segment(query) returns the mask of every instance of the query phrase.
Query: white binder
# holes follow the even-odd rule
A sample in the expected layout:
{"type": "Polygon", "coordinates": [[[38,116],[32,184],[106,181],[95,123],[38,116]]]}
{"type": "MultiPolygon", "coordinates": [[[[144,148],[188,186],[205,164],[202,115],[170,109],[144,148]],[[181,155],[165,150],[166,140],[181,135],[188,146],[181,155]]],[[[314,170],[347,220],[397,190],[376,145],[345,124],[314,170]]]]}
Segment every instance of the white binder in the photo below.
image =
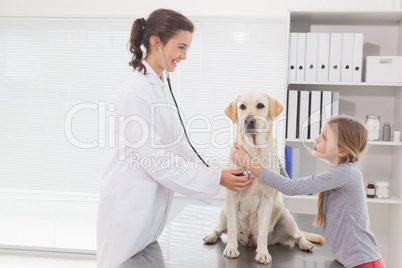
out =
{"type": "Polygon", "coordinates": [[[300,148],[296,147],[292,147],[292,179],[297,179],[299,178],[300,162],[300,148]]]}
{"type": "Polygon", "coordinates": [[[318,44],[318,33],[307,33],[306,38],[306,48],[305,69],[305,81],[312,82],[316,82],[317,80],[317,60],[318,52],[317,54],[318,44]]]}
{"type": "Polygon", "coordinates": [[[288,92],[287,119],[287,138],[290,139],[296,139],[297,137],[296,133],[297,131],[298,108],[298,91],[296,90],[289,90],[288,92]]]}
{"type": "Polygon", "coordinates": [[[309,113],[310,119],[310,139],[313,139],[319,136],[321,128],[321,91],[311,91],[310,96],[310,109],[309,113]]]}
{"type": "Polygon", "coordinates": [[[330,91],[322,91],[322,97],[321,116],[321,126],[324,126],[327,120],[331,118],[332,116],[332,92],[330,91]]]}
{"type": "Polygon", "coordinates": [[[342,40],[342,61],[341,78],[341,82],[350,83],[353,81],[353,64],[354,60],[353,56],[354,52],[354,33],[343,33],[342,40]]]}
{"type": "Polygon", "coordinates": [[[317,81],[320,82],[328,82],[329,77],[329,62],[330,40],[330,34],[328,33],[319,33],[318,36],[317,65],[317,81]]]}
{"type": "Polygon", "coordinates": [[[309,98],[309,92],[307,91],[300,91],[299,98],[299,122],[298,120],[299,127],[298,131],[299,135],[299,139],[304,140],[308,139],[309,121],[309,105],[310,107],[309,98]]]}
{"type": "Polygon", "coordinates": [[[306,33],[298,33],[297,42],[297,66],[296,77],[296,81],[300,82],[304,82],[305,80],[305,62],[306,42],[306,33]]]}
{"type": "Polygon", "coordinates": [[[329,82],[340,82],[341,72],[341,66],[342,44],[342,33],[331,33],[330,39],[330,58],[329,63],[330,67],[329,72],[329,82]]]}
{"type": "Polygon", "coordinates": [[[288,80],[289,82],[293,82],[296,81],[296,77],[297,51],[297,38],[298,34],[296,33],[290,33],[289,40],[289,50],[288,69],[288,80]]]}
{"type": "Polygon", "coordinates": [[[339,114],[339,92],[334,92],[336,91],[332,92],[332,108],[331,115],[332,117],[340,115],[339,114]]]}
{"type": "Polygon", "coordinates": [[[354,46],[353,67],[353,71],[352,69],[353,75],[353,82],[358,83],[362,81],[362,71],[363,51],[363,33],[355,33],[354,38],[354,46]]]}

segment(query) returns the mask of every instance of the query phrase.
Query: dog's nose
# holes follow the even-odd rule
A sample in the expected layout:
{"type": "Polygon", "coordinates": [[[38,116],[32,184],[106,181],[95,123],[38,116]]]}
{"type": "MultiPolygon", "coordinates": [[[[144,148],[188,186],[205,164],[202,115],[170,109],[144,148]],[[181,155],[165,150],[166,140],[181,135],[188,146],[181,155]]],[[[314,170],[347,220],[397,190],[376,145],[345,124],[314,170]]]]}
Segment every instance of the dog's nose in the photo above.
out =
{"type": "Polygon", "coordinates": [[[254,117],[250,116],[251,117],[247,117],[245,120],[245,124],[246,128],[253,128],[255,127],[256,119],[254,117]]]}

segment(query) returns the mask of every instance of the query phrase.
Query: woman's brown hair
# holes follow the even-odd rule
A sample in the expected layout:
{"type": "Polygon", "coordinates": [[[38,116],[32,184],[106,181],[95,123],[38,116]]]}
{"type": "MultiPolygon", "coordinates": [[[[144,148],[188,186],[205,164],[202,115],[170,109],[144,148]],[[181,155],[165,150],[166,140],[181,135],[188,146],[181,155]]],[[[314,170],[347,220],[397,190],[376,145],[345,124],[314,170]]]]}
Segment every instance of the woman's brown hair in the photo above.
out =
{"type": "MultiPolygon", "coordinates": [[[[332,131],[337,138],[338,146],[347,152],[345,156],[339,158],[339,164],[348,163],[354,163],[358,161],[361,154],[367,147],[367,130],[362,122],[355,118],[348,116],[338,116],[329,119],[326,124],[332,131]]],[[[324,225],[323,205],[324,201],[324,192],[320,192],[318,200],[318,212],[316,217],[314,221],[314,226],[320,226],[324,225]]]]}
{"type": "Polygon", "coordinates": [[[194,29],[193,23],[185,16],[175,11],[167,9],[157,9],[150,14],[147,20],[143,18],[139,18],[135,20],[132,26],[129,42],[129,51],[133,54],[132,59],[128,64],[134,68],[140,70],[138,71],[144,70],[144,74],[146,74],[146,69],[142,62],[141,62],[144,56],[144,52],[140,46],[144,46],[146,55],[150,49],[150,38],[153,36],[158,36],[162,44],[166,44],[169,40],[177,34],[177,31],[182,30],[193,33],[194,29]]]}

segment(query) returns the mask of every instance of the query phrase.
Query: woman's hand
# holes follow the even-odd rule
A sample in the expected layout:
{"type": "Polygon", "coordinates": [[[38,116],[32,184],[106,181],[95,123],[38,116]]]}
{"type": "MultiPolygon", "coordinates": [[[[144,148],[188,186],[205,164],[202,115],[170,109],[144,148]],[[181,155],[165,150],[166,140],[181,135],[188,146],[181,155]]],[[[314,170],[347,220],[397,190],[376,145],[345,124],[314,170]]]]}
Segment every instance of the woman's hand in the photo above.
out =
{"type": "Polygon", "coordinates": [[[237,192],[243,191],[249,187],[255,178],[250,176],[249,172],[245,175],[241,175],[244,171],[244,169],[241,170],[222,170],[222,172],[220,184],[230,190],[237,192]],[[240,175],[241,176],[236,176],[236,175],[240,175]]]}
{"type": "Polygon", "coordinates": [[[234,142],[234,146],[230,154],[230,157],[231,159],[237,166],[242,167],[249,169],[249,165],[251,157],[248,154],[239,144],[235,143],[234,142]]]}

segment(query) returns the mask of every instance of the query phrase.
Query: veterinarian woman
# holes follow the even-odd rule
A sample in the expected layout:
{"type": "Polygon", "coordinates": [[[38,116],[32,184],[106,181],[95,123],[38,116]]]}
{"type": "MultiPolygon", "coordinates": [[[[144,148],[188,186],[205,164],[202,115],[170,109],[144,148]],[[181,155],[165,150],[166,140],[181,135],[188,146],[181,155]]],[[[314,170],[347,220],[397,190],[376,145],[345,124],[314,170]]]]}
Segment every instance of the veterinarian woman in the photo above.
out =
{"type": "Polygon", "coordinates": [[[318,158],[325,159],[331,164],[332,168],[322,173],[302,178],[290,180],[261,166],[261,164],[253,160],[240,145],[235,144],[231,157],[237,165],[246,167],[264,183],[288,195],[310,194],[320,192],[318,213],[314,223],[319,226],[323,226],[326,242],[335,258],[347,268],[385,268],[384,264],[377,246],[376,240],[370,229],[370,224],[366,200],[366,196],[362,173],[356,164],[360,155],[365,149],[367,145],[367,131],[363,124],[355,118],[346,116],[337,116],[329,119],[322,129],[320,134],[315,140],[313,155],[318,158]]]}
{"type": "Polygon", "coordinates": [[[220,189],[220,184],[234,191],[241,191],[248,187],[252,180],[249,175],[237,177],[233,174],[240,174],[244,170],[221,170],[206,167],[197,157],[183,136],[182,129],[173,100],[163,76],[164,63],[168,72],[173,72],[180,61],[186,59],[186,53],[191,44],[194,25],[188,18],[172,10],[158,9],[150,14],[147,20],[142,18],[134,21],[129,42],[130,50],[133,55],[130,64],[134,70],[122,87],[117,99],[116,120],[118,124],[118,144],[115,155],[106,170],[103,179],[98,211],[97,252],[99,268],[118,268],[128,259],[156,240],[165,226],[174,191],[207,203],[211,202],[220,189]],[[141,49],[142,45],[145,49],[145,55],[141,49]]]}

